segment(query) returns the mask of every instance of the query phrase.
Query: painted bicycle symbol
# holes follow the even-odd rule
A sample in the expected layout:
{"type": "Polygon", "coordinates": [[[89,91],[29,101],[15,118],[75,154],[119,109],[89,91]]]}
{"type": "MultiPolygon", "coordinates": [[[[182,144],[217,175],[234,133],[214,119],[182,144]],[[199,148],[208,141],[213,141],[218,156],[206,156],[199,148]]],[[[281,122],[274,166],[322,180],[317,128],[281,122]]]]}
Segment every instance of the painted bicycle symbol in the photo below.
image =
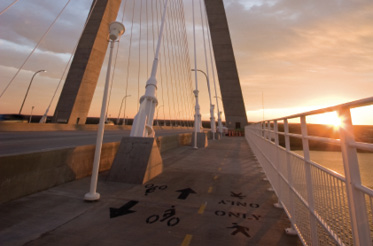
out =
{"type": "Polygon", "coordinates": [[[145,186],[146,190],[145,191],[145,195],[146,197],[149,193],[153,193],[155,190],[160,189],[158,190],[163,190],[167,189],[167,185],[160,185],[160,186],[152,184],[148,184],[146,185],[145,186]]]}
{"type": "Polygon", "coordinates": [[[151,224],[157,222],[159,219],[159,222],[162,222],[167,221],[167,225],[169,226],[173,226],[177,225],[180,221],[181,220],[177,217],[174,217],[175,213],[176,215],[175,206],[173,206],[169,209],[165,210],[165,211],[161,220],[159,215],[152,215],[146,219],[146,223],[151,224]]]}

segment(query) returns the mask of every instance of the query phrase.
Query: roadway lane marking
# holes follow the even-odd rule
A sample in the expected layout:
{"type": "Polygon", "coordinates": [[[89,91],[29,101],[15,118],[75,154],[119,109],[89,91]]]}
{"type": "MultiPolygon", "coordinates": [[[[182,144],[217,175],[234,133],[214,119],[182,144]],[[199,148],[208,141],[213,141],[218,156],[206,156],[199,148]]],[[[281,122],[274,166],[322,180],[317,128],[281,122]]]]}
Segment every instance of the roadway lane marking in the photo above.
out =
{"type": "Polygon", "coordinates": [[[219,166],[218,171],[221,171],[223,169],[220,167],[219,166]]]}
{"type": "Polygon", "coordinates": [[[200,207],[198,211],[198,214],[203,214],[205,209],[207,205],[207,202],[206,202],[204,203],[200,206],[200,207]]]}
{"type": "Polygon", "coordinates": [[[213,187],[211,185],[208,190],[208,193],[211,193],[213,189],[213,187]]]}
{"type": "Polygon", "coordinates": [[[189,246],[192,238],[192,235],[188,234],[187,234],[184,239],[181,245],[182,246],[189,246]]]}
{"type": "Polygon", "coordinates": [[[216,180],[217,180],[219,176],[217,175],[215,175],[213,179],[216,180]]]}

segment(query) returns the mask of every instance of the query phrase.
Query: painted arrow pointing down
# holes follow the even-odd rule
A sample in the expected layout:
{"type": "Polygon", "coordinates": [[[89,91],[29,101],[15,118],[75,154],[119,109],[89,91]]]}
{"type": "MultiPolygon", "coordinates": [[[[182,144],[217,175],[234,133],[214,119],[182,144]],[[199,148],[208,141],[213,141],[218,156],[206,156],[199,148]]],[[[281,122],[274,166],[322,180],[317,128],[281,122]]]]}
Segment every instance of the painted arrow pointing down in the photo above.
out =
{"type": "Polygon", "coordinates": [[[189,195],[193,193],[194,194],[196,194],[196,192],[190,188],[185,188],[187,189],[178,190],[175,192],[181,192],[181,193],[178,198],[178,199],[185,200],[189,195]]]}
{"type": "Polygon", "coordinates": [[[114,218],[120,216],[125,215],[127,214],[136,212],[137,211],[129,210],[138,203],[138,201],[132,200],[130,201],[121,207],[119,208],[110,208],[110,218],[114,218]]]}

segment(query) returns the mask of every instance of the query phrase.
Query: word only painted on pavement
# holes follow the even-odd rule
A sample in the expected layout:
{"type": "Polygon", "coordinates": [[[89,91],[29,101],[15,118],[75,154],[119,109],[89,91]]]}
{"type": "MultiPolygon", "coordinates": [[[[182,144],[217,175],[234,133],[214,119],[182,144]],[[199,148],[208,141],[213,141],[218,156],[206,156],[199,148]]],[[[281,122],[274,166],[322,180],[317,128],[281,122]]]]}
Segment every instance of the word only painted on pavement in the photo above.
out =
{"type": "Polygon", "coordinates": [[[241,201],[227,200],[222,200],[217,203],[221,205],[226,205],[239,206],[244,207],[259,208],[260,205],[256,203],[249,203],[241,201]]]}
{"type": "Polygon", "coordinates": [[[261,219],[261,215],[244,213],[240,212],[234,212],[221,210],[217,210],[216,212],[215,210],[215,215],[221,217],[225,217],[237,218],[251,220],[259,220],[261,219]]]}

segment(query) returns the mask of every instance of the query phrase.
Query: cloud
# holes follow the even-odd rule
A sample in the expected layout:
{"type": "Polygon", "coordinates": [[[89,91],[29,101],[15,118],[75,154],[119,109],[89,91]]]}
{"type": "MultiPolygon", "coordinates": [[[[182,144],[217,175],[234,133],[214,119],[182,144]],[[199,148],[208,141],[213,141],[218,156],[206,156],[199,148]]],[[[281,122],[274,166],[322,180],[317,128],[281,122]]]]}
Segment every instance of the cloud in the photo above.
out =
{"type": "Polygon", "coordinates": [[[324,102],[331,104],[341,101],[335,97],[351,100],[372,96],[366,90],[373,90],[372,76],[373,70],[373,30],[370,26],[373,22],[373,2],[366,0],[357,1],[337,0],[324,1],[320,0],[307,1],[285,0],[278,0],[269,2],[247,1],[225,1],[229,24],[242,86],[247,108],[260,107],[261,95],[262,91],[266,96],[266,103],[275,108],[289,107],[293,104],[299,104],[308,105],[314,102],[313,98],[322,98],[324,102]],[[259,103],[249,98],[258,98],[259,103]]]}

